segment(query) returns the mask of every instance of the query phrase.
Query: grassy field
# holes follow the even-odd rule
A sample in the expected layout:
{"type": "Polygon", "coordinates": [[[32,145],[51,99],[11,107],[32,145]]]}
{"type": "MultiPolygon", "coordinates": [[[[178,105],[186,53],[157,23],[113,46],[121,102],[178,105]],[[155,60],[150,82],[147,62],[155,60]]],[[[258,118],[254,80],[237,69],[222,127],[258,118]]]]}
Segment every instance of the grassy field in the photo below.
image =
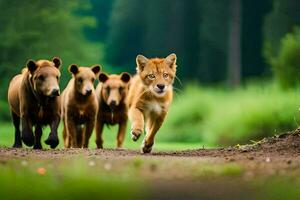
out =
{"type": "MultiPolygon", "coordinates": [[[[161,141],[157,140],[155,146],[154,150],[179,150],[196,149],[203,148],[203,145],[200,143],[192,142],[188,143],[184,142],[183,143],[179,142],[171,142],[161,141]]],[[[11,147],[14,141],[14,129],[12,124],[8,122],[2,122],[0,125],[0,146],[5,147],[11,147]]],[[[115,126],[109,128],[105,127],[103,137],[104,139],[104,148],[116,148],[117,127],[115,126]]],[[[129,149],[139,149],[141,144],[141,140],[138,142],[134,142],[131,140],[129,127],[128,129],[124,144],[124,148],[129,149]]],[[[59,133],[60,143],[58,148],[63,148],[62,129],[62,125],[59,128],[59,133]]],[[[94,132],[91,138],[89,148],[96,148],[95,139],[95,135],[94,132]]],[[[44,141],[47,137],[50,132],[49,128],[44,128],[42,141],[44,141]]],[[[43,148],[49,148],[49,147],[42,142],[43,148]]]]}
{"type": "Polygon", "coordinates": [[[163,141],[184,142],[193,142],[198,141],[206,145],[213,146],[223,146],[234,145],[240,143],[244,144],[248,143],[252,140],[259,140],[265,137],[276,135],[299,127],[300,121],[300,89],[295,89],[286,91],[281,89],[275,84],[270,83],[266,84],[255,84],[251,83],[234,90],[223,88],[211,88],[201,87],[194,85],[187,86],[183,91],[179,91],[175,96],[175,100],[170,110],[167,120],[160,132],[164,133],[157,136],[163,141]]]}
{"type": "Polygon", "coordinates": [[[0,184],[1,198],[6,199],[81,199],[85,197],[91,197],[107,199],[131,199],[137,196],[141,192],[137,191],[134,191],[133,188],[139,188],[139,181],[133,177],[129,178],[123,178],[116,174],[112,173],[107,173],[107,171],[100,167],[92,166],[92,161],[88,161],[77,157],[76,159],[59,161],[54,161],[50,159],[41,160],[33,159],[20,160],[2,161],[0,165],[0,172],[1,182],[0,184]]]}
{"type": "Polygon", "coordinates": [[[95,155],[90,151],[81,150],[74,152],[45,151],[23,150],[16,151],[12,150],[8,154],[2,150],[0,157],[0,188],[1,198],[6,199],[79,199],[87,198],[104,199],[220,199],[224,200],[241,199],[268,199],[272,200],[289,199],[297,199],[300,194],[299,188],[300,184],[299,175],[299,170],[292,168],[284,174],[281,169],[277,169],[271,174],[265,173],[264,169],[269,168],[272,163],[259,170],[251,169],[253,167],[237,162],[225,162],[218,158],[200,157],[181,158],[175,157],[145,156],[138,155],[134,156],[122,156],[115,152],[111,153],[99,152],[95,155]]]}
{"type": "MultiPolygon", "coordinates": [[[[281,156],[276,162],[264,155],[257,159],[243,154],[236,159],[224,156],[218,157],[210,156],[209,149],[207,156],[180,157],[165,155],[151,155],[145,156],[135,152],[140,148],[141,140],[135,143],[130,139],[129,126],[126,136],[124,148],[136,153],[132,155],[123,155],[125,151],[112,151],[116,146],[116,139],[117,127],[105,128],[104,133],[104,147],[109,150],[101,151],[95,150],[95,134],[90,141],[90,150],[80,150],[75,152],[63,150],[61,131],[62,127],[59,128],[60,143],[57,150],[51,150],[42,142],[42,146],[48,150],[37,151],[27,148],[20,150],[9,149],[5,147],[11,147],[14,141],[14,130],[11,122],[0,122],[0,194],[3,199],[79,199],[90,197],[105,199],[220,199],[299,199],[300,173],[299,169],[300,162],[299,155],[287,162],[285,156],[281,156]],[[281,163],[280,167],[273,169],[279,162],[281,163]]],[[[239,143],[247,143],[252,139],[256,140],[298,127],[300,120],[300,90],[283,91],[271,84],[263,85],[252,84],[243,88],[231,91],[223,88],[201,88],[197,86],[189,86],[177,94],[168,116],[162,128],[157,135],[153,153],[165,151],[175,151],[232,145],[239,143]]],[[[49,128],[44,128],[43,142],[49,133],[49,128]]]]}
{"type": "MultiPolygon", "coordinates": [[[[233,90],[223,88],[211,88],[201,87],[194,85],[188,85],[182,90],[176,89],[174,100],[167,117],[162,127],[157,134],[155,148],[159,150],[180,150],[207,147],[224,146],[249,143],[252,140],[259,140],[265,137],[271,136],[297,128],[300,123],[300,89],[287,90],[287,91],[280,89],[277,85],[272,83],[260,84],[252,84],[233,90]]],[[[10,122],[0,122],[0,145],[5,146],[11,146],[13,142],[13,130],[10,122]]],[[[104,137],[104,144],[106,148],[115,148],[117,127],[105,128],[104,137]]],[[[131,149],[138,149],[141,143],[134,143],[130,140],[129,129],[129,124],[124,147],[131,149]]],[[[8,119],[7,103],[1,102],[0,107],[8,119]]],[[[90,147],[95,149],[94,134],[90,141],[90,147]]],[[[44,130],[44,139],[50,131],[49,130],[44,130]]],[[[59,133],[61,135],[61,126],[59,133]]]]}

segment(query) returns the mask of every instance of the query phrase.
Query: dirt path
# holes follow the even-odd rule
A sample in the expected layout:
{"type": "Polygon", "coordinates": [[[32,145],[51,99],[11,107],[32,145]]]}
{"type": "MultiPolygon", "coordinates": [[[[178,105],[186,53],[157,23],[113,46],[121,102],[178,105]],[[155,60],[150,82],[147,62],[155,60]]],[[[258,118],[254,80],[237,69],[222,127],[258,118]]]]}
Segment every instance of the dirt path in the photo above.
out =
{"type": "MultiPolygon", "coordinates": [[[[150,154],[142,154],[138,151],[121,149],[107,149],[103,150],[93,149],[86,150],[82,149],[71,149],[67,150],[63,149],[53,150],[44,150],[40,151],[29,149],[0,148],[0,159],[3,160],[14,158],[21,158],[26,159],[30,158],[39,159],[63,159],[82,156],[88,159],[113,160],[124,161],[136,158],[144,160],[159,160],[168,164],[171,162],[179,162],[183,160],[191,167],[198,162],[202,162],[212,164],[233,163],[237,163],[243,166],[249,174],[272,174],[280,172],[284,174],[284,170],[300,168],[300,128],[298,130],[280,135],[276,137],[268,138],[254,144],[241,146],[216,149],[202,149],[182,151],[154,152],[150,154]]],[[[171,173],[165,173],[164,176],[168,177],[171,173]]]]}
{"type": "Polygon", "coordinates": [[[160,199],[168,199],[173,196],[176,199],[185,199],[187,194],[192,195],[196,194],[199,196],[189,196],[190,199],[202,197],[209,199],[219,195],[224,199],[232,199],[232,195],[237,198],[250,199],[257,197],[259,193],[259,189],[254,190],[246,183],[257,178],[268,180],[271,177],[281,176],[298,177],[296,181],[300,182],[300,129],[272,138],[268,138],[254,144],[250,145],[232,147],[217,149],[202,149],[183,151],[157,152],[155,151],[151,154],[144,155],[137,151],[131,150],[119,150],[109,149],[101,150],[91,149],[87,150],[81,149],[70,149],[46,150],[38,151],[30,149],[22,149],[0,148],[0,164],[14,159],[46,161],[68,162],[74,158],[80,158],[85,160],[89,163],[92,162],[102,170],[107,170],[109,165],[113,173],[125,174],[138,177],[149,182],[152,187],[151,198],[160,199]],[[188,192],[196,189],[198,192],[188,192]],[[249,195],[246,198],[245,193],[249,195]],[[240,190],[236,190],[237,186],[240,190]],[[134,170],[127,170],[133,168],[134,170]]]}
{"type": "Polygon", "coordinates": [[[174,158],[191,158],[195,159],[200,158],[218,158],[225,162],[241,161],[248,162],[258,161],[256,162],[265,161],[270,162],[271,160],[281,160],[282,164],[292,164],[292,161],[297,161],[300,157],[300,128],[294,131],[270,138],[266,138],[256,143],[249,145],[245,145],[225,148],[209,149],[201,149],[181,151],[155,151],[150,154],[141,154],[139,151],[122,149],[87,149],[89,150],[81,149],[67,149],[45,150],[34,150],[26,148],[21,149],[7,148],[0,148],[0,158],[11,157],[23,157],[48,158],[58,158],[67,156],[71,156],[83,155],[87,157],[129,157],[136,156],[148,158],[159,158],[163,157],[174,158]]]}

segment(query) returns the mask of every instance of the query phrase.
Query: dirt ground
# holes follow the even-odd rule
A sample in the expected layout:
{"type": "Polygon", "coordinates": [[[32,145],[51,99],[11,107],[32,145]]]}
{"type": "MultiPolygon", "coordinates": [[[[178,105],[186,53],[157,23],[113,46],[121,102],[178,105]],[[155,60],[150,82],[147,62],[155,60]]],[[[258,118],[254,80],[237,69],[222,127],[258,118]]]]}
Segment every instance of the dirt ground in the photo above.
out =
{"type": "Polygon", "coordinates": [[[3,148],[0,149],[0,162],[5,162],[12,159],[65,160],[80,156],[90,161],[95,161],[95,164],[107,169],[107,162],[112,167],[115,173],[127,173],[123,171],[124,166],[133,164],[138,171],[135,175],[147,181],[151,187],[148,192],[148,198],[153,199],[197,199],[201,198],[208,199],[214,199],[217,197],[223,197],[220,199],[252,199],[261,194],[259,189],[254,190],[246,183],[258,177],[267,179],[270,177],[282,176],[299,177],[296,181],[300,181],[300,129],[294,131],[270,138],[267,138],[253,144],[233,147],[212,149],[201,149],[182,151],[170,151],[166,152],[156,151],[150,154],[143,155],[138,151],[121,149],[123,150],[106,149],[102,150],[92,149],[72,149],[42,150],[3,148]],[[237,186],[240,190],[236,190],[237,186]]]}
{"type": "MultiPolygon", "coordinates": [[[[1,160],[16,158],[25,158],[56,159],[72,157],[82,155],[87,158],[91,158],[125,160],[128,158],[136,157],[148,159],[177,160],[195,160],[199,159],[208,161],[211,163],[238,163],[244,165],[249,171],[253,170],[253,173],[271,173],[275,170],[290,168],[294,166],[300,166],[300,128],[294,131],[285,133],[271,138],[267,138],[249,145],[238,145],[233,147],[210,149],[201,149],[181,151],[154,151],[150,154],[141,154],[138,150],[114,149],[67,149],[45,150],[34,150],[27,148],[20,149],[8,148],[0,148],[0,156],[1,160]]],[[[167,177],[171,175],[169,173],[163,175],[167,177]]]]}

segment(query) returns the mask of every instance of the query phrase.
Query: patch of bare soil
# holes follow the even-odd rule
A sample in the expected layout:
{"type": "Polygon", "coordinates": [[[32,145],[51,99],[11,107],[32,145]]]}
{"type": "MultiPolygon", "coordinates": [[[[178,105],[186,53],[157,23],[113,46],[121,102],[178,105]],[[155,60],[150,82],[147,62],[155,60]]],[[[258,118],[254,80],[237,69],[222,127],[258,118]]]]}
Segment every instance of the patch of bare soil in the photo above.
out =
{"type": "Polygon", "coordinates": [[[214,199],[218,196],[222,199],[253,199],[259,194],[259,190],[252,191],[247,182],[255,179],[258,177],[268,179],[275,176],[282,177],[288,176],[293,177],[300,177],[300,129],[262,140],[249,145],[238,145],[233,147],[210,149],[201,149],[181,151],[155,151],[150,154],[142,154],[138,151],[133,150],[103,149],[105,150],[93,149],[71,149],[39,150],[39,151],[26,148],[21,149],[5,148],[0,148],[0,161],[4,162],[11,159],[18,159],[65,160],[80,156],[101,163],[109,162],[117,173],[128,173],[121,170],[126,166],[136,166],[136,173],[131,175],[140,177],[144,180],[148,181],[152,189],[149,189],[151,198],[158,199],[214,199]],[[241,167],[241,170],[237,172],[229,167],[229,174],[226,170],[222,173],[222,166],[233,165],[241,167]],[[211,172],[215,173],[218,175],[206,176],[211,172]],[[207,169],[212,166],[212,170],[201,170],[203,167],[207,169]]]}
{"type": "Polygon", "coordinates": [[[110,159],[119,158],[117,159],[137,157],[144,159],[150,158],[150,159],[173,160],[180,160],[184,159],[193,160],[205,160],[216,164],[232,162],[236,162],[244,165],[248,168],[252,166],[259,172],[260,165],[264,173],[264,166],[269,164],[271,169],[281,169],[289,166],[300,165],[300,129],[297,130],[289,132],[276,136],[264,139],[249,145],[238,145],[233,147],[210,149],[201,149],[181,151],[154,151],[150,154],[141,154],[138,150],[115,149],[67,149],[45,150],[34,150],[26,148],[21,149],[9,148],[0,148],[0,159],[11,158],[38,158],[43,159],[68,158],[75,157],[79,155],[89,158],[101,158],[110,159]]]}
{"type": "Polygon", "coordinates": [[[33,150],[29,148],[0,148],[0,155],[7,155],[23,157],[28,155],[44,157],[42,156],[56,157],[68,155],[73,156],[71,155],[83,154],[87,156],[97,155],[102,156],[134,156],[141,155],[149,157],[161,157],[165,156],[186,157],[224,157],[238,155],[245,157],[242,155],[253,155],[258,157],[264,155],[268,155],[279,156],[283,155],[288,156],[297,156],[300,152],[300,128],[280,135],[278,135],[268,138],[265,138],[252,144],[244,145],[239,145],[232,147],[225,148],[205,149],[188,150],[184,151],[157,151],[159,152],[154,151],[150,154],[141,154],[139,151],[122,149],[67,149],[45,150],[33,150]]]}

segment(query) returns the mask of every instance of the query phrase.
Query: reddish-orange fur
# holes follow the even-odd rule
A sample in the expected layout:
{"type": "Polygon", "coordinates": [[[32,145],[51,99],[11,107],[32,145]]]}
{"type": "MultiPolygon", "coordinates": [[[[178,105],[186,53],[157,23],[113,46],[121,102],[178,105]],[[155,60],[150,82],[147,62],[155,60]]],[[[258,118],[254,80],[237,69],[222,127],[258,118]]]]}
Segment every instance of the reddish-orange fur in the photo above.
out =
{"type": "Polygon", "coordinates": [[[176,73],[176,54],[172,54],[164,58],[158,58],[148,59],[140,54],[136,59],[137,67],[137,75],[132,80],[130,84],[129,95],[128,93],[129,118],[132,124],[131,129],[132,139],[136,142],[146,128],[146,135],[143,142],[141,150],[143,153],[147,153],[151,152],[155,136],[162,124],[168,111],[168,109],[172,101],[173,95],[172,86],[176,73]]]}

